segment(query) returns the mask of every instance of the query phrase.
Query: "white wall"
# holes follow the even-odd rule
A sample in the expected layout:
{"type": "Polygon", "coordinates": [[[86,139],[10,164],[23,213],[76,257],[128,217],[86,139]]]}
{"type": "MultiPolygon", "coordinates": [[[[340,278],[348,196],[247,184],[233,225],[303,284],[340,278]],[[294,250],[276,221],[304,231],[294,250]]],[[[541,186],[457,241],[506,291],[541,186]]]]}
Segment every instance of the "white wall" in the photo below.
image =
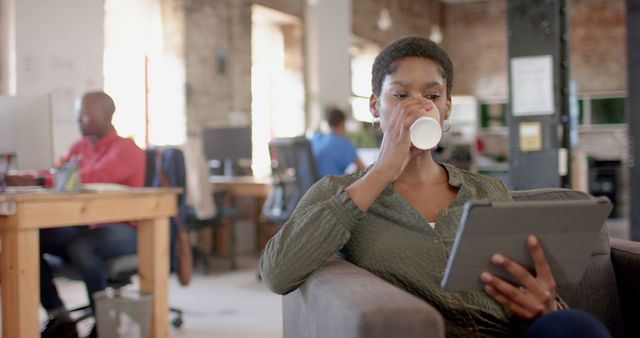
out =
{"type": "Polygon", "coordinates": [[[102,89],[103,85],[104,0],[14,0],[15,12],[16,82],[16,96],[21,97],[40,97],[44,95],[51,95],[51,111],[53,150],[55,158],[62,156],[79,136],[74,109],[74,100],[88,90],[102,89]]]}

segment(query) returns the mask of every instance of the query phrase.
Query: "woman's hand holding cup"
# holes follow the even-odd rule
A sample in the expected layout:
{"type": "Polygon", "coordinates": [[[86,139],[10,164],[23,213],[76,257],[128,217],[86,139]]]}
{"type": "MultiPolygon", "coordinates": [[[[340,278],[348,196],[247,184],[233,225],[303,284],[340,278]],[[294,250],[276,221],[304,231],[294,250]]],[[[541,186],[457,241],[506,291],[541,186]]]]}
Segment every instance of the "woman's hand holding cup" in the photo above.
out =
{"type": "MultiPolygon", "coordinates": [[[[384,134],[382,142],[380,154],[372,171],[378,172],[390,182],[395,181],[413,155],[423,150],[415,145],[411,147],[413,139],[411,134],[415,133],[421,137],[425,133],[429,134],[433,126],[418,127],[411,130],[415,123],[422,118],[428,118],[428,123],[435,121],[438,127],[436,131],[437,140],[430,142],[435,142],[434,146],[439,141],[441,133],[441,129],[438,121],[440,120],[439,110],[432,101],[425,98],[421,95],[416,95],[407,98],[397,103],[381,123],[384,134]]],[[[433,135],[427,135],[428,138],[434,139],[433,135]]],[[[419,125],[425,122],[418,122],[419,125]]],[[[426,144],[420,144],[422,147],[426,144]]]]}

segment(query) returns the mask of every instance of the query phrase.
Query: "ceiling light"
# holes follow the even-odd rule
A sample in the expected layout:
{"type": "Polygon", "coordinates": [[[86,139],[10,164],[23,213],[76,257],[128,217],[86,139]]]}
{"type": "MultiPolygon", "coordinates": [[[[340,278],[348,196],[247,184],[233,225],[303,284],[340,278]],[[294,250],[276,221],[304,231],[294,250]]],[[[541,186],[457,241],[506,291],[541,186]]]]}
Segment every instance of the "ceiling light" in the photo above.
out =
{"type": "Polygon", "coordinates": [[[392,24],[392,22],[390,14],[388,10],[389,9],[383,8],[380,13],[380,15],[377,22],[378,28],[382,31],[387,31],[391,28],[392,24]]]}
{"type": "Polygon", "coordinates": [[[439,44],[442,42],[443,36],[439,26],[437,25],[433,25],[431,29],[430,36],[429,35],[430,40],[431,40],[436,43],[439,44]]]}

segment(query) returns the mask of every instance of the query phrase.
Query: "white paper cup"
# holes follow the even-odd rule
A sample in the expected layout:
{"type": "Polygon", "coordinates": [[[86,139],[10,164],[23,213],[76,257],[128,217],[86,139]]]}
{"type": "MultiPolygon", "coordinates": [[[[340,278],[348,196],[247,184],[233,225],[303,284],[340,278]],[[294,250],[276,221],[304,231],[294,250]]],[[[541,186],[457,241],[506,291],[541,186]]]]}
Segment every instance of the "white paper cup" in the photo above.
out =
{"type": "Polygon", "coordinates": [[[440,124],[433,118],[425,116],[422,116],[413,123],[410,128],[410,138],[412,143],[415,147],[424,150],[434,149],[442,137],[442,130],[440,124]]]}

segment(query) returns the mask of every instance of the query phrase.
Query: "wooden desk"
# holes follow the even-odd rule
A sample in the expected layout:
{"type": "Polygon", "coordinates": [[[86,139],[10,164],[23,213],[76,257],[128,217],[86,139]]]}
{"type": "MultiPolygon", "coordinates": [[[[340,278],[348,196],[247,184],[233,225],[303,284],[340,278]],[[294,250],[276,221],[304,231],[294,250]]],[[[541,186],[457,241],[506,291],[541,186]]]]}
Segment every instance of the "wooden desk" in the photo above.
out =
{"type": "Polygon", "coordinates": [[[249,176],[210,176],[209,181],[212,185],[214,189],[221,189],[229,191],[234,197],[243,197],[266,198],[270,192],[272,179],[270,177],[264,178],[249,176]]]}
{"type": "MultiPolygon", "coordinates": [[[[229,192],[231,201],[226,203],[234,204],[236,198],[241,197],[254,199],[256,203],[256,207],[252,217],[256,225],[256,251],[260,252],[268,239],[275,233],[275,229],[270,229],[269,225],[262,216],[262,206],[270,193],[272,180],[270,177],[236,176],[210,176],[209,181],[214,189],[224,190],[229,192]]],[[[224,248],[226,240],[218,240],[218,247],[224,248]]],[[[221,237],[230,235],[227,234],[221,234],[221,237]]],[[[224,249],[221,251],[228,251],[224,249]]]]}
{"type": "Polygon", "coordinates": [[[2,336],[9,338],[31,338],[40,336],[39,327],[39,229],[77,225],[133,220],[138,221],[138,245],[140,289],[153,294],[151,336],[155,338],[167,338],[169,329],[168,314],[169,241],[168,217],[175,215],[177,210],[176,196],[180,189],[161,189],[145,188],[122,192],[92,193],[0,193],[0,210],[14,210],[7,215],[0,215],[0,275],[2,279],[2,336]]]}

